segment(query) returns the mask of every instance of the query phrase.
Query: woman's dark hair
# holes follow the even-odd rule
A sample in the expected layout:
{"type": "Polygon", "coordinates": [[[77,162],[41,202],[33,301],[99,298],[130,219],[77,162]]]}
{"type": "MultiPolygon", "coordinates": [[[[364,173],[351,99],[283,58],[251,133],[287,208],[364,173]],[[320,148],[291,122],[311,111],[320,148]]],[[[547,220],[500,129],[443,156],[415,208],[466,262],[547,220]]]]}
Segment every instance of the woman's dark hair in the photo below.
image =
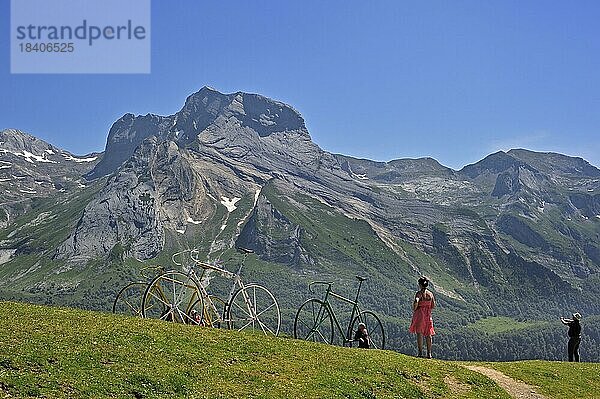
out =
{"type": "Polygon", "coordinates": [[[420,286],[425,287],[425,288],[428,287],[429,281],[426,277],[422,276],[424,277],[419,278],[418,282],[420,286]]]}

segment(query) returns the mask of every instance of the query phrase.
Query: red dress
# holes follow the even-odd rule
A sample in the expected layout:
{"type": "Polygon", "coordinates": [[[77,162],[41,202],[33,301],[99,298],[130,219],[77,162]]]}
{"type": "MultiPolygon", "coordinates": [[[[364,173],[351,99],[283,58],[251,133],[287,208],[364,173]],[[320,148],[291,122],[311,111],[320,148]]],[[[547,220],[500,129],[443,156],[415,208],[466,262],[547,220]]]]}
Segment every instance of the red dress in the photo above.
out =
{"type": "Polygon", "coordinates": [[[433,301],[429,298],[430,299],[420,299],[417,305],[417,309],[414,311],[411,324],[408,332],[421,334],[425,336],[432,336],[436,334],[433,327],[433,321],[431,316],[432,306],[433,301]]]}

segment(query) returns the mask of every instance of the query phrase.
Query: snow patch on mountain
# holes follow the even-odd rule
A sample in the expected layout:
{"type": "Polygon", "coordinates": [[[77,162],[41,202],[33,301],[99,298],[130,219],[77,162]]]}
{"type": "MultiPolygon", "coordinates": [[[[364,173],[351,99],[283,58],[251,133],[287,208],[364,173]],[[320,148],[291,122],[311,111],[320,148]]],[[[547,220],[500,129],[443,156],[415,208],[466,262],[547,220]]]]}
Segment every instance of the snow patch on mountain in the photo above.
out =
{"type": "Polygon", "coordinates": [[[257,203],[261,192],[262,187],[260,188],[258,188],[255,193],[254,202],[253,206],[256,206],[257,203]]]}
{"type": "Polygon", "coordinates": [[[187,223],[191,223],[197,225],[202,223],[201,221],[197,221],[190,217],[188,217],[186,221],[187,223]]]}
{"type": "Polygon", "coordinates": [[[87,162],[91,162],[95,161],[98,157],[77,158],[65,153],[62,153],[62,155],[66,160],[75,162],[80,163],[87,162]]]}
{"type": "Polygon", "coordinates": [[[16,252],[16,249],[4,249],[0,250],[0,265],[5,263],[9,261],[14,253],[16,252]]]}
{"type": "Polygon", "coordinates": [[[47,159],[43,156],[36,155],[26,150],[23,150],[23,153],[19,152],[3,151],[5,152],[9,152],[17,156],[23,157],[26,161],[31,163],[34,164],[35,162],[48,163],[56,163],[58,162],[47,159]]]}
{"type": "Polygon", "coordinates": [[[231,199],[227,198],[229,197],[222,196],[221,199],[221,204],[225,206],[230,214],[232,212],[236,209],[237,209],[236,204],[242,198],[234,197],[231,199]]]}

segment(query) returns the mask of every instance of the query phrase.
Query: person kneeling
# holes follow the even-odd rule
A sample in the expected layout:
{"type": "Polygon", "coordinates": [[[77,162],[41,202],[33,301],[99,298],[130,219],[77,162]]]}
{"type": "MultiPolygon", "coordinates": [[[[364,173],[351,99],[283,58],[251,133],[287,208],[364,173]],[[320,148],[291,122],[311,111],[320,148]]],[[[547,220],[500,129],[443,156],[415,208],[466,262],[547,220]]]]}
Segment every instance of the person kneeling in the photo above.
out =
{"type": "Polygon", "coordinates": [[[366,326],[364,323],[359,323],[358,328],[358,329],[355,333],[354,340],[359,342],[358,343],[358,347],[361,348],[369,349],[370,347],[370,340],[366,326]]]}

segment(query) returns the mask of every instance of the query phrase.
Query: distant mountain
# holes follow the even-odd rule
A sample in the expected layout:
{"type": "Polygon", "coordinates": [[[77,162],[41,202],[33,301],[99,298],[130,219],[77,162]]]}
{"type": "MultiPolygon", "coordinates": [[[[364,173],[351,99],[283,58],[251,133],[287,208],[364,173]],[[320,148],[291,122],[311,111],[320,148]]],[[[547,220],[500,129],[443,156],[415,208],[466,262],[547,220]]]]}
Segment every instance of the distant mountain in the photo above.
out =
{"type": "Polygon", "coordinates": [[[27,208],[31,199],[35,197],[47,197],[62,192],[79,188],[87,183],[82,175],[93,169],[101,158],[102,154],[94,153],[81,156],[76,156],[67,151],[58,148],[19,130],[7,129],[0,131],[0,192],[2,196],[0,202],[0,214],[4,210],[5,217],[0,219],[0,227],[5,227],[11,215],[16,216],[23,213],[27,208]]]}
{"type": "Polygon", "coordinates": [[[434,176],[442,178],[454,178],[454,171],[442,165],[434,159],[430,158],[410,159],[400,159],[387,162],[380,162],[363,159],[358,159],[343,155],[334,155],[344,170],[352,176],[359,179],[364,180],[370,179],[382,183],[400,183],[412,180],[421,177],[429,177],[434,176]]]}
{"type": "MultiPolygon", "coordinates": [[[[239,92],[227,95],[206,87],[188,97],[182,110],[171,116],[125,114],[110,129],[105,153],[78,159],[48,145],[28,149],[0,144],[4,162],[20,163],[53,179],[72,182],[46,192],[23,214],[1,204],[12,215],[0,232],[0,297],[106,309],[116,290],[126,281],[139,278],[144,265],[169,264],[171,254],[184,248],[199,248],[205,257],[228,259],[235,245],[253,248],[256,253],[243,274],[277,291],[285,313],[284,327],[289,330],[294,310],[307,295],[306,282],[317,279],[335,280],[339,291],[352,291],[355,273],[371,277],[362,296],[366,304],[382,313],[389,326],[391,347],[403,348],[412,340],[405,331],[417,275],[430,276],[440,304],[438,322],[446,336],[473,336],[472,323],[484,317],[504,316],[516,319],[552,320],[575,309],[587,315],[600,315],[600,171],[582,159],[556,154],[517,150],[495,153],[456,172],[429,158],[377,162],[328,153],[313,143],[301,115],[289,105],[258,95],[239,92]]],[[[454,356],[451,339],[442,350],[446,357],[454,356]]],[[[21,199],[40,195],[31,191],[21,199]]]]}

